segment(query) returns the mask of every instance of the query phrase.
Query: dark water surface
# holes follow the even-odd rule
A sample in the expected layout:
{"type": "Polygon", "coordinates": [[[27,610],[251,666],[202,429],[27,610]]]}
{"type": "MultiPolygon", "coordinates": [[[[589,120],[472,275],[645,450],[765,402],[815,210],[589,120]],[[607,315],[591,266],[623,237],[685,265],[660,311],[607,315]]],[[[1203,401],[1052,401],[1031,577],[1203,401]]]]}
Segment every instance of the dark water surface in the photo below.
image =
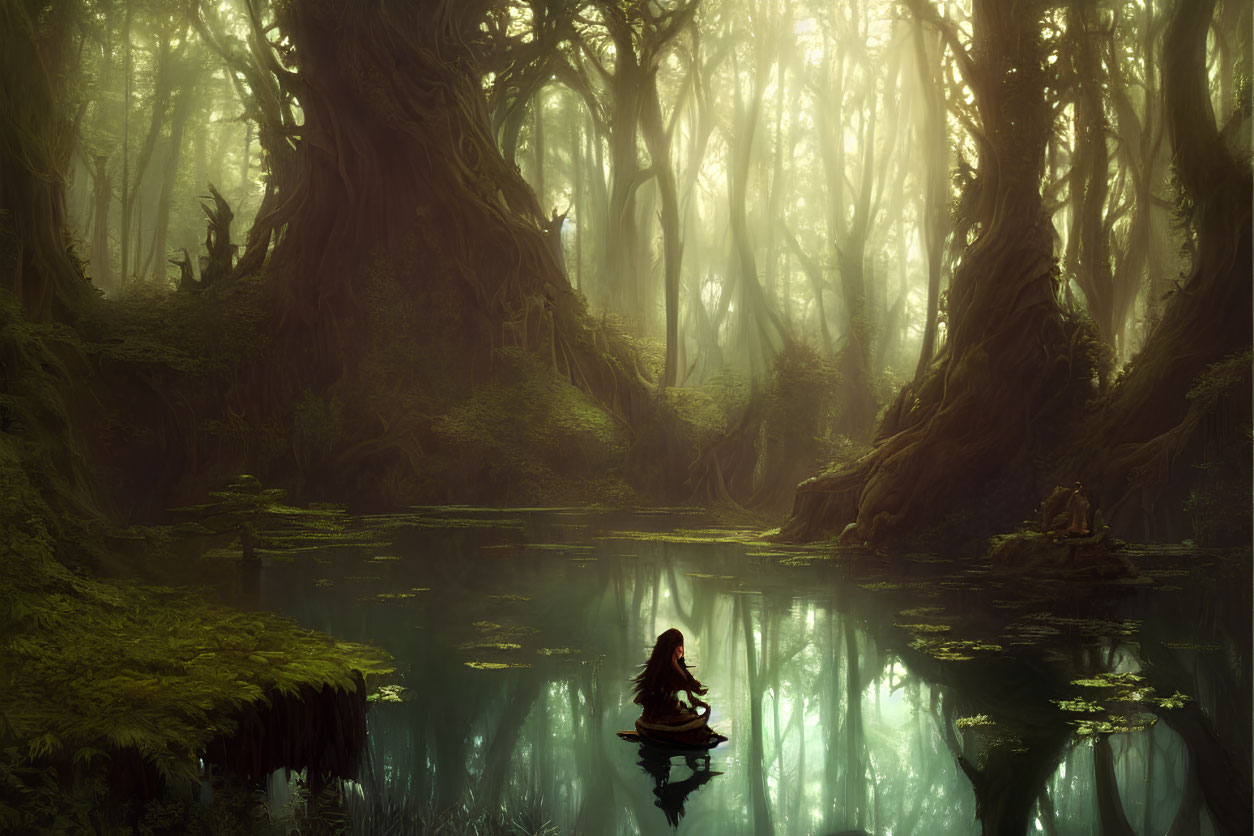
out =
{"type": "Polygon", "coordinates": [[[437,509],[361,521],[379,545],[363,548],[331,547],[264,570],[259,604],[288,613],[307,627],[376,644],[396,657],[396,679],[369,711],[369,753],[360,781],[345,788],[346,809],[355,832],[671,833],[710,834],[971,834],[981,832],[977,803],[989,833],[1099,834],[1103,832],[1168,833],[1250,832],[1249,576],[1239,558],[1161,551],[1132,556],[1140,575],[1128,582],[992,574],[970,559],[836,554],[830,549],[787,550],[755,540],[756,532],[712,528],[696,513],[598,513],[570,510],[437,509]],[[637,717],[628,685],[658,634],[671,626],[684,631],[688,660],[709,690],[714,727],[730,739],[702,759],[646,749],[615,737],[637,717]]]}

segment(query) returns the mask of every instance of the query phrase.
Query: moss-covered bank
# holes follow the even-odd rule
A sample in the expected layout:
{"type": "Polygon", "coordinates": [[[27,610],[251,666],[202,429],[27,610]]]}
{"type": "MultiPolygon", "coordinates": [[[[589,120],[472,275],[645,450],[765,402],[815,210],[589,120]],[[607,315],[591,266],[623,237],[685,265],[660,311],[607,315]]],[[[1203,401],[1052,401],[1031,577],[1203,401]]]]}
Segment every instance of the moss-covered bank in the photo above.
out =
{"type": "Polygon", "coordinates": [[[255,778],[260,768],[309,768],[311,776],[350,774],[364,734],[364,675],[385,671],[387,659],[377,650],[306,631],[275,614],[239,612],[207,602],[195,593],[90,576],[86,567],[110,565],[125,534],[93,512],[94,498],[65,403],[70,380],[65,364],[77,355],[76,337],[66,329],[32,325],[23,318],[12,296],[0,292],[0,516],[0,831],[101,830],[130,802],[189,787],[199,780],[201,757],[215,757],[255,778]]]}

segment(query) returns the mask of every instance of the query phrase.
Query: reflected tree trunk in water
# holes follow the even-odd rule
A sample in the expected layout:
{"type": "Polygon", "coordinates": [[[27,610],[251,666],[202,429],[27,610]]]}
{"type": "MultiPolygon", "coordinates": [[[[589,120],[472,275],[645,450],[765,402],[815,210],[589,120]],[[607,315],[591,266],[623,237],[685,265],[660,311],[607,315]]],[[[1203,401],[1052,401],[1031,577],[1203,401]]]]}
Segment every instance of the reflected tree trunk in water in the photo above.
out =
{"type": "MultiPolygon", "coordinates": [[[[531,739],[532,750],[531,767],[531,787],[538,788],[557,785],[553,773],[550,741],[550,713],[552,709],[550,693],[547,683],[541,683],[540,693],[532,714],[534,718],[531,739]]],[[[565,732],[573,739],[577,739],[573,723],[565,732]]]]}
{"type": "MultiPolygon", "coordinates": [[[[630,619],[637,611],[629,610],[626,601],[626,582],[622,565],[622,561],[614,561],[611,574],[612,578],[611,593],[613,597],[617,619],[620,628],[624,628],[621,632],[626,633],[626,629],[630,623],[630,619]]],[[[633,584],[633,596],[635,588],[639,584],[633,584]]]]}
{"type": "Polygon", "coordinates": [[[649,637],[655,636],[660,632],[657,628],[657,616],[660,588],[660,573],[655,569],[651,574],[652,589],[650,611],[650,626],[649,637]]]}
{"type": "MultiPolygon", "coordinates": [[[[695,604],[696,588],[693,589],[694,605],[686,610],[683,605],[684,597],[681,593],[673,562],[668,559],[666,566],[668,586],[672,605],[676,610],[683,631],[690,633],[696,631],[698,626],[695,622],[693,611],[695,604]]],[[[657,584],[655,579],[655,596],[657,584]]]]}
{"type": "Polygon", "coordinates": [[[1200,778],[1194,756],[1191,752],[1187,754],[1188,766],[1185,778],[1183,795],[1178,809],[1173,819],[1168,836],[1200,836],[1200,818],[1203,798],[1200,778]]]}
{"type": "Polygon", "coordinates": [[[983,836],[998,836],[1028,832],[1039,796],[1054,773],[1073,732],[1050,700],[1057,696],[1041,686],[1050,679],[1018,663],[1006,669],[996,665],[974,666],[974,662],[964,662],[962,668],[945,669],[953,688],[942,701],[943,717],[937,718],[949,748],[971,784],[976,797],[976,813],[983,836]],[[1018,740],[1012,747],[1003,740],[988,739],[978,732],[966,734],[980,750],[969,756],[954,731],[959,699],[963,710],[989,714],[993,722],[1018,740]]]}
{"type": "Polygon", "coordinates": [[[587,719],[588,738],[591,742],[589,768],[581,775],[583,795],[576,818],[576,831],[583,833],[606,833],[611,831],[613,819],[616,812],[612,782],[609,770],[609,759],[605,750],[605,735],[602,719],[603,709],[600,682],[600,662],[592,664],[590,673],[587,704],[584,715],[587,719]]]}
{"type": "Polygon", "coordinates": [[[806,737],[804,701],[798,726],[798,752],[797,785],[795,791],[792,795],[791,821],[801,823],[803,817],[807,773],[806,766],[806,737]]]}
{"type": "Polygon", "coordinates": [[[469,729],[454,723],[436,721],[436,728],[433,737],[433,761],[436,765],[434,786],[433,809],[438,813],[451,809],[460,800],[464,783],[464,766],[466,759],[465,743],[469,729]]]}
{"type": "Polygon", "coordinates": [[[783,736],[781,732],[780,711],[781,694],[780,683],[781,674],[780,669],[782,662],[780,652],[778,615],[779,611],[766,605],[764,600],[762,620],[763,654],[763,668],[770,664],[769,670],[764,677],[764,687],[770,688],[772,702],[773,768],[776,776],[778,791],[775,801],[780,811],[786,811],[787,783],[785,779],[783,756],[783,736]]]}
{"type": "Polygon", "coordinates": [[[1093,755],[1095,778],[1095,790],[1101,827],[1103,836],[1133,836],[1133,832],[1129,824],[1120,799],[1113,754],[1108,735],[1103,734],[1096,737],[1093,742],[1093,755]]]}
{"type": "Polygon", "coordinates": [[[933,753],[924,741],[931,738],[926,722],[926,715],[920,704],[921,700],[917,681],[911,680],[905,686],[908,690],[912,704],[918,707],[914,710],[913,748],[914,762],[921,774],[922,782],[914,787],[909,794],[913,798],[910,810],[906,810],[907,793],[898,793],[897,825],[893,829],[894,836],[910,836],[921,819],[925,802],[931,797],[936,783],[937,771],[934,767],[933,753]]]}
{"type": "MultiPolygon", "coordinates": [[[[467,744],[472,734],[472,720],[477,715],[475,700],[464,699],[456,701],[441,701],[439,709],[431,713],[429,720],[432,726],[432,761],[435,766],[435,772],[433,808],[437,814],[452,808],[461,801],[466,785],[466,771],[464,766],[468,760],[467,744]]],[[[441,670],[437,666],[430,681],[444,683],[458,682],[460,671],[450,670],[457,662],[451,662],[441,670]]]]}
{"type": "Polygon", "coordinates": [[[862,689],[859,654],[856,631],[847,617],[844,626],[846,665],[846,763],[844,777],[845,817],[859,828],[865,824],[866,779],[867,769],[864,757],[864,734],[861,699],[862,689]]]}
{"type": "Polygon", "coordinates": [[[763,690],[749,604],[741,595],[736,602],[740,612],[745,648],[750,698],[749,702],[751,730],[748,767],[749,773],[749,788],[755,831],[759,834],[768,834],[773,832],[765,785],[764,766],[764,750],[762,720],[762,704],[763,690]]]}
{"type": "Polygon", "coordinates": [[[486,750],[484,771],[478,801],[481,808],[492,809],[499,806],[508,773],[514,765],[513,756],[525,721],[540,692],[540,678],[533,668],[520,671],[516,686],[506,699],[503,712],[496,732],[486,750]]]}
{"type": "Polygon", "coordinates": [[[1038,798],[1038,817],[1046,836],[1058,836],[1055,810],[1049,787],[1045,786],[1038,798]]]}
{"type": "MultiPolygon", "coordinates": [[[[839,724],[839,659],[834,652],[825,654],[821,676],[827,687],[821,689],[820,702],[820,722],[825,732],[823,782],[822,796],[824,803],[823,820],[825,829],[832,831],[837,825],[836,789],[839,777],[837,731],[839,724]]],[[[834,649],[838,647],[836,610],[827,610],[827,634],[824,646],[834,649]]]]}
{"type": "Polygon", "coordinates": [[[1236,834],[1249,833],[1251,824],[1251,795],[1247,764],[1238,765],[1222,743],[1211,721],[1193,701],[1180,708],[1174,709],[1151,709],[1183,739],[1188,750],[1191,775],[1195,775],[1207,808],[1210,812],[1217,831],[1222,834],[1236,834]]]}
{"type": "MultiPolygon", "coordinates": [[[[1187,750],[1190,776],[1187,780],[1182,814],[1192,792],[1199,790],[1219,833],[1249,833],[1252,825],[1252,806],[1249,734],[1250,691],[1246,688],[1225,686],[1222,673],[1212,678],[1199,676],[1199,671],[1206,671],[1205,664],[1192,663],[1187,669],[1181,653],[1166,646],[1172,636],[1148,626],[1140,646],[1143,658],[1152,673],[1151,681],[1157,693],[1214,694],[1205,711],[1195,699],[1178,708],[1149,707],[1163,722],[1181,738],[1187,750]],[[1236,690],[1235,705],[1224,702],[1236,690]]],[[[1223,642],[1233,635],[1242,658],[1249,659],[1245,636],[1234,635],[1239,628],[1228,630],[1217,626],[1211,635],[1223,642]]],[[[1198,604],[1208,616],[1225,609],[1226,602],[1214,599],[1198,604]]],[[[1234,615],[1235,623],[1247,623],[1248,615],[1234,615]]],[[[1177,816],[1177,824],[1185,825],[1177,816]]]]}

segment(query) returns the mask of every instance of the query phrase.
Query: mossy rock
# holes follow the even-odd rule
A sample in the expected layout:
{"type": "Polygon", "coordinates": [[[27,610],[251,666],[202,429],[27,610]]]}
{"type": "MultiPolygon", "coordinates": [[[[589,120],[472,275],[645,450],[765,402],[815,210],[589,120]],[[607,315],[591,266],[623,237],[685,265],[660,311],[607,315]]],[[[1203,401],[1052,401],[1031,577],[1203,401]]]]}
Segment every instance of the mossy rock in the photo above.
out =
{"type": "Polygon", "coordinates": [[[1138,573],[1134,565],[1123,552],[1123,544],[1109,535],[1108,529],[1093,535],[1078,537],[1032,531],[1020,531],[992,538],[986,556],[993,568],[1003,573],[1056,575],[1075,580],[1096,580],[1135,577],[1138,573]]]}

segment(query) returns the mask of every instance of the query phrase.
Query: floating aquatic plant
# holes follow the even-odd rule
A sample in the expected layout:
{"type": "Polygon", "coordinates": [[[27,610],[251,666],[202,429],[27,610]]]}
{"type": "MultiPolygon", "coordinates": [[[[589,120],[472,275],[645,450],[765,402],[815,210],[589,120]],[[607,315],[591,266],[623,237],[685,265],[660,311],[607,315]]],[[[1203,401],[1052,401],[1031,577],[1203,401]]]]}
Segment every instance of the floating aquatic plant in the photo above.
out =
{"type": "Polygon", "coordinates": [[[466,666],[476,670],[495,670],[518,669],[530,668],[532,665],[528,663],[512,662],[504,662],[482,661],[477,660],[464,662],[466,666]]]}

